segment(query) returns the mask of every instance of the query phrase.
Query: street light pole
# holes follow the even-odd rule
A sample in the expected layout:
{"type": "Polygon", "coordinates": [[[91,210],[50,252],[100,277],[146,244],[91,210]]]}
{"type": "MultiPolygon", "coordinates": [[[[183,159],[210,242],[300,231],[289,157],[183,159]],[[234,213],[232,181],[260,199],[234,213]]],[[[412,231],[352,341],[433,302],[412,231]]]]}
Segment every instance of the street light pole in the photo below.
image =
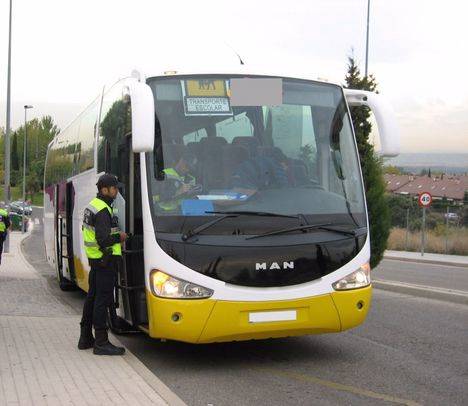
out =
{"type": "MultiPolygon", "coordinates": [[[[10,0],[9,21],[9,34],[8,53],[7,86],[6,116],[6,130],[5,135],[4,158],[4,200],[7,208],[10,201],[10,118],[11,96],[11,47],[12,25],[12,0],[10,0]]],[[[9,254],[9,239],[8,234],[4,244],[4,252],[9,254]]]]}
{"type": "Polygon", "coordinates": [[[24,105],[24,118],[25,124],[24,143],[23,160],[23,202],[22,223],[22,233],[26,232],[25,231],[24,217],[25,211],[25,200],[26,178],[26,173],[27,141],[27,110],[33,108],[33,106],[29,105],[24,105]]]}
{"type": "Polygon", "coordinates": [[[369,28],[370,8],[370,0],[368,0],[367,15],[367,22],[366,41],[366,49],[365,68],[365,76],[367,79],[368,73],[368,59],[369,39],[369,28]]]}

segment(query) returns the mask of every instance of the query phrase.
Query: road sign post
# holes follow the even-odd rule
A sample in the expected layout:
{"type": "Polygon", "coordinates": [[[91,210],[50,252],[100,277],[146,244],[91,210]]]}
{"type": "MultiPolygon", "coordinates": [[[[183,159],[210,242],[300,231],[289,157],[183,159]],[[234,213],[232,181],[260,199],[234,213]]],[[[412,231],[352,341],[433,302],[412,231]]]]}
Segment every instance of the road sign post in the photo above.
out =
{"type": "Polygon", "coordinates": [[[448,252],[448,240],[449,222],[449,207],[447,204],[446,213],[446,219],[445,236],[445,253],[447,256],[448,252]]]}
{"type": "Polygon", "coordinates": [[[426,207],[423,207],[422,210],[422,217],[421,236],[421,256],[424,256],[425,240],[425,231],[426,213],[426,207]]]}
{"type": "Polygon", "coordinates": [[[406,213],[406,229],[405,246],[405,251],[408,251],[408,247],[409,231],[409,208],[407,208],[406,213]]]}
{"type": "Polygon", "coordinates": [[[428,192],[423,192],[419,194],[418,201],[419,204],[422,208],[422,216],[421,237],[421,256],[424,256],[425,242],[425,234],[426,212],[426,208],[431,206],[432,201],[432,197],[430,193],[428,192]]]}

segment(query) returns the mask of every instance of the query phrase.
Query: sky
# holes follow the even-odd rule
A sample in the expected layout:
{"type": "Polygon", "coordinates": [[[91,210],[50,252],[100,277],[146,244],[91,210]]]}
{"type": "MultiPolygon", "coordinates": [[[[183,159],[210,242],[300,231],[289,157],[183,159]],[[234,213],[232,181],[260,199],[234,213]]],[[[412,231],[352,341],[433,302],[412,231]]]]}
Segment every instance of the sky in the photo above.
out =
{"type": "MultiPolygon", "coordinates": [[[[248,66],[274,67],[275,71],[299,71],[344,84],[348,56],[353,54],[364,72],[367,0],[290,0],[286,2],[263,0],[209,1],[101,0],[97,1],[29,0],[13,0],[12,67],[12,129],[19,127],[24,121],[23,104],[33,105],[34,109],[28,111],[28,118],[51,115],[59,127],[63,127],[100,93],[102,87],[130,74],[133,69],[162,61],[169,51],[182,46],[191,51],[189,58],[217,53],[221,44],[228,44],[239,53],[248,66]]],[[[467,22],[468,4],[465,0],[371,0],[369,55],[369,72],[376,76],[379,91],[392,104],[401,132],[401,152],[468,152],[468,26],[467,22]]],[[[6,116],[8,29],[9,0],[1,0],[0,5],[0,128],[5,126],[6,116]]]]}

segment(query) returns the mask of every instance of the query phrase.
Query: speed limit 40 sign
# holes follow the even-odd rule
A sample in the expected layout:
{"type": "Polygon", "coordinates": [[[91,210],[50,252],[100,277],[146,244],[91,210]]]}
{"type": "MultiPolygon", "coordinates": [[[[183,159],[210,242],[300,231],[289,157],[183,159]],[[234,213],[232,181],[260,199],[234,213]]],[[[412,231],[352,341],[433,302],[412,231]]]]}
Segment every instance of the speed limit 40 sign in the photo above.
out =
{"type": "Polygon", "coordinates": [[[420,193],[418,198],[418,202],[421,207],[428,207],[431,205],[432,201],[432,197],[430,193],[428,192],[423,192],[421,193],[420,193]]]}

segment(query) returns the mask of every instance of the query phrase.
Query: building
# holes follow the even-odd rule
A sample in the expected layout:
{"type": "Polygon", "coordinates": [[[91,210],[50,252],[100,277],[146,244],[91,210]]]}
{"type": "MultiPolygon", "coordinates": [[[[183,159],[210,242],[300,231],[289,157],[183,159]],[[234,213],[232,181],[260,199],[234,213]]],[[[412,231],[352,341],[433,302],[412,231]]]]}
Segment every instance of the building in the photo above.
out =
{"type": "Polygon", "coordinates": [[[436,201],[444,198],[455,203],[463,204],[465,193],[468,189],[468,175],[462,175],[458,176],[452,175],[444,175],[440,177],[434,177],[411,175],[403,175],[385,174],[386,188],[387,192],[404,195],[408,195],[416,197],[422,192],[429,192],[436,201]]]}

